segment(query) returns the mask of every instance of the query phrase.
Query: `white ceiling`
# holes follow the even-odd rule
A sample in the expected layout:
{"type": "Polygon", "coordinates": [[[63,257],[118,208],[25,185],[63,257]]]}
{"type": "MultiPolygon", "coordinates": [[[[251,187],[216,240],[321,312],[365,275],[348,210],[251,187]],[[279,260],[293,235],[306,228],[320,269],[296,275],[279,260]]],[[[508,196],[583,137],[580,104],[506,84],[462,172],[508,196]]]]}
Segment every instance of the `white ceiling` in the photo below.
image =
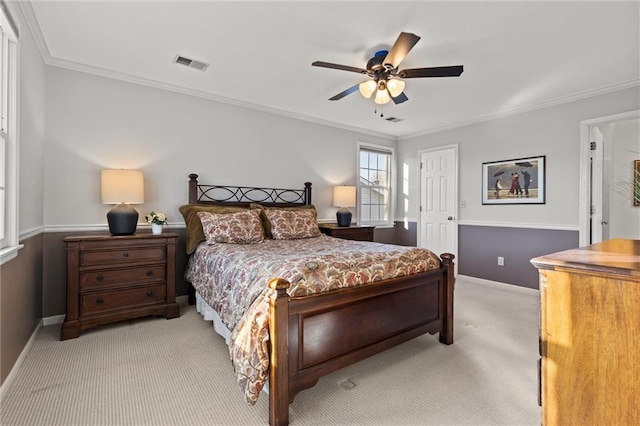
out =
{"type": "Polygon", "coordinates": [[[506,1],[437,1],[344,1],[232,1],[29,1],[20,2],[47,64],[100,74],[322,123],[400,138],[444,129],[618,89],[638,86],[640,79],[640,1],[612,1],[506,1]],[[422,36],[399,69],[464,64],[464,72],[460,78],[426,78],[406,80],[407,103],[384,105],[384,116],[404,119],[394,124],[379,118],[372,99],[366,100],[357,92],[335,102],[327,99],[364,79],[360,74],[310,66],[316,60],[363,67],[376,50],[390,47],[402,30],[422,36]],[[203,72],[172,63],[177,54],[212,64],[203,72]]]}

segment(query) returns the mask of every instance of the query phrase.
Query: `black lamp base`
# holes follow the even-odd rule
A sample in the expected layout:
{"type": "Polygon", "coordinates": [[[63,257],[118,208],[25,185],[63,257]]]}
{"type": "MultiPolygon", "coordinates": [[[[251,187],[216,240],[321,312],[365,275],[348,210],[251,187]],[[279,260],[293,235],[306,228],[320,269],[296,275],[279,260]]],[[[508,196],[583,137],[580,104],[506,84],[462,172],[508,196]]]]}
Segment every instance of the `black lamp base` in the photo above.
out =
{"type": "Polygon", "coordinates": [[[116,236],[121,235],[130,235],[135,234],[139,215],[137,211],[128,204],[120,203],[113,207],[106,215],[111,234],[116,236]]]}
{"type": "Polygon", "coordinates": [[[346,227],[350,226],[352,218],[352,213],[349,209],[345,207],[341,207],[337,212],[336,214],[338,227],[346,227]]]}

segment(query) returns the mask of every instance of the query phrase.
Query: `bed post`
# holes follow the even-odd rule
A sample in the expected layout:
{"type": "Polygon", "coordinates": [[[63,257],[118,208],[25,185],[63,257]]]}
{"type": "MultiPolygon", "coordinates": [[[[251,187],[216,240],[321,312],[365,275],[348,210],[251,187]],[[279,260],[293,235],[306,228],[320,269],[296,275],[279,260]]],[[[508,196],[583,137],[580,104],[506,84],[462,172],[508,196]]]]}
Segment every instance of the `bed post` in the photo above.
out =
{"type": "MultiPolygon", "coordinates": [[[[197,181],[198,175],[194,173],[189,175],[189,204],[193,204],[197,203],[197,195],[198,183],[197,181]]],[[[187,283],[187,287],[188,305],[195,305],[196,302],[195,289],[191,283],[187,283]]]]}
{"type": "Polygon", "coordinates": [[[454,321],[453,312],[454,290],[455,279],[454,272],[454,255],[449,253],[444,253],[441,255],[442,265],[446,268],[444,304],[445,314],[443,328],[439,336],[440,342],[448,345],[453,343],[453,327],[454,321]]]}
{"type": "Polygon", "coordinates": [[[274,278],[267,285],[277,293],[270,298],[270,346],[271,344],[269,379],[269,421],[271,426],[286,426],[289,422],[289,362],[288,343],[289,309],[288,305],[290,297],[286,292],[290,284],[287,280],[280,278],[274,278]]]}
{"type": "Polygon", "coordinates": [[[305,204],[310,206],[312,198],[311,189],[312,183],[310,182],[305,182],[305,204]]]}
{"type": "Polygon", "coordinates": [[[198,183],[197,181],[198,175],[194,173],[189,175],[189,204],[193,204],[197,203],[197,191],[198,183]]]}

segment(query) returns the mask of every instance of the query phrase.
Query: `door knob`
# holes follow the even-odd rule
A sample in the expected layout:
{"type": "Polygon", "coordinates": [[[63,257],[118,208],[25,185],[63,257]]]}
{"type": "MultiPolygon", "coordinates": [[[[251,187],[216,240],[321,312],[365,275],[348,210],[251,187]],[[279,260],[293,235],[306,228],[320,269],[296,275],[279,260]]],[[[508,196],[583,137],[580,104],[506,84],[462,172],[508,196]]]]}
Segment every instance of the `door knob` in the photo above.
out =
{"type": "Polygon", "coordinates": [[[601,223],[603,225],[608,225],[608,221],[606,220],[602,220],[601,223]]]}
{"type": "Polygon", "coordinates": [[[451,217],[450,215],[447,219],[447,220],[452,221],[453,219],[452,215],[451,217]]]}

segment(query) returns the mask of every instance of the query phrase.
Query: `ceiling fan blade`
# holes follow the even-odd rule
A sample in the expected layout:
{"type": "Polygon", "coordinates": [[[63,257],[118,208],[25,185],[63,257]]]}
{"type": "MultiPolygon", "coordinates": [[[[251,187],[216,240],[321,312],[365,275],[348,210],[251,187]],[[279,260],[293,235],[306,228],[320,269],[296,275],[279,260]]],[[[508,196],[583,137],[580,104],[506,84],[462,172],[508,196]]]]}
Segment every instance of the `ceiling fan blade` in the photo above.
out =
{"type": "Polygon", "coordinates": [[[404,94],[406,93],[402,92],[396,97],[391,97],[391,98],[395,104],[399,104],[404,102],[408,100],[408,97],[404,94]]]}
{"type": "Polygon", "coordinates": [[[345,90],[330,98],[329,99],[329,100],[334,101],[339,100],[352,93],[358,90],[359,88],[359,84],[357,84],[345,90]]]}
{"type": "Polygon", "coordinates": [[[409,52],[420,39],[420,37],[412,33],[401,32],[391,49],[383,61],[384,66],[389,69],[396,69],[409,52]]]}
{"type": "Polygon", "coordinates": [[[398,77],[403,78],[411,78],[434,77],[457,77],[461,75],[463,71],[463,65],[458,65],[456,66],[430,67],[431,68],[418,68],[401,70],[397,75],[398,77]]]}
{"type": "Polygon", "coordinates": [[[322,67],[334,69],[347,71],[354,72],[362,74],[367,74],[367,71],[365,69],[349,66],[338,64],[331,63],[320,61],[316,61],[312,63],[312,66],[322,67]]]}

